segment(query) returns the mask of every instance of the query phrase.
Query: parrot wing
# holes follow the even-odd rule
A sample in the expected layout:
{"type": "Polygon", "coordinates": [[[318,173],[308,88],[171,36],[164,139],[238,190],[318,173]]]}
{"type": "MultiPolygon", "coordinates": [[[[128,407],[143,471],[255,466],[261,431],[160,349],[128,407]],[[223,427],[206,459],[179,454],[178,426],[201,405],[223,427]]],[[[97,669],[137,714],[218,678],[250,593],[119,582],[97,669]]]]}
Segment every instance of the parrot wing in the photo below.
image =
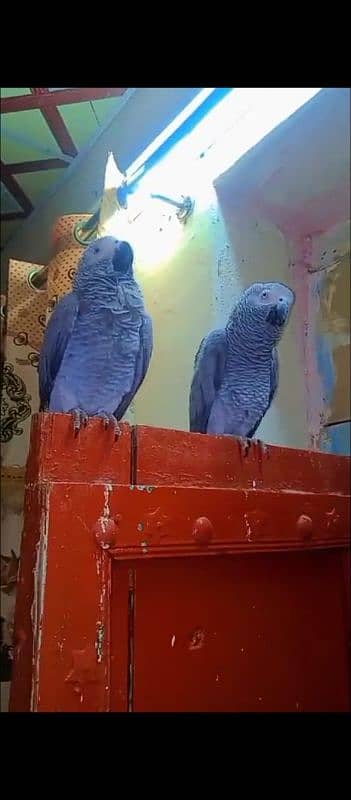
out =
{"type": "Polygon", "coordinates": [[[223,378],[225,368],[227,348],[226,334],[224,329],[211,331],[202,341],[195,358],[194,371],[190,392],[189,404],[190,432],[206,433],[209,418],[214,400],[223,378]]]}
{"type": "Polygon", "coordinates": [[[279,377],[279,368],[278,353],[275,347],[272,352],[272,356],[270,370],[270,390],[268,402],[267,406],[264,412],[258,420],[253,428],[249,432],[247,435],[247,438],[251,438],[253,437],[261,422],[268,410],[276,393],[278,385],[279,377]]]}
{"type": "Polygon", "coordinates": [[[140,329],[140,345],[136,360],[134,377],[131,390],[123,397],[120,404],[113,414],[118,420],[121,420],[145,378],[151,359],[153,348],[153,330],[151,316],[144,314],[142,323],[140,329]]]}
{"type": "Polygon", "coordinates": [[[50,318],[45,331],[43,344],[41,349],[39,361],[39,379],[40,411],[47,410],[50,400],[50,398],[56,377],[60,368],[65,351],[73,331],[74,326],[78,312],[78,299],[73,291],[63,297],[56,306],[50,318]]]}

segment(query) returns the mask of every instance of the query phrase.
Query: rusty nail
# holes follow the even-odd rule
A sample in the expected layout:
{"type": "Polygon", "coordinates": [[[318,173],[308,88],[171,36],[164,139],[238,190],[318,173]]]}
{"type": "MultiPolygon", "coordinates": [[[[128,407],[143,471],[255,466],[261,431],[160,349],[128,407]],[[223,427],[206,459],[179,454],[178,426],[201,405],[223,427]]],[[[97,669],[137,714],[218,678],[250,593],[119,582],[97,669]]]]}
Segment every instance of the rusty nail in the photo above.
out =
{"type": "Polygon", "coordinates": [[[308,540],[312,538],[313,526],[312,518],[307,515],[303,514],[299,516],[296,524],[296,528],[301,535],[303,539],[308,540]]]}
{"type": "Polygon", "coordinates": [[[326,512],[327,524],[327,528],[329,529],[331,525],[334,528],[339,526],[340,517],[336,510],[334,506],[330,512],[326,512]]]}
{"type": "Polygon", "coordinates": [[[94,526],[93,531],[97,542],[101,547],[103,549],[108,549],[116,544],[117,527],[113,519],[106,517],[101,516],[97,521],[94,526]]]}
{"type": "Polygon", "coordinates": [[[214,529],[212,524],[210,520],[206,517],[199,517],[195,522],[193,526],[192,532],[196,542],[199,544],[208,544],[213,537],[214,529]]]}

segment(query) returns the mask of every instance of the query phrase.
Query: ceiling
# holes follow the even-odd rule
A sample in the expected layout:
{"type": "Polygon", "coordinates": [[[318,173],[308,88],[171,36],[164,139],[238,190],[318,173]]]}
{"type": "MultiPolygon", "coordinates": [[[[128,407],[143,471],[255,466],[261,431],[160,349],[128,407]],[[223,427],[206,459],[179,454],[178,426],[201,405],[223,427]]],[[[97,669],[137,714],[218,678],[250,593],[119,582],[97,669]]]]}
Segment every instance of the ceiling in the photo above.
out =
{"type": "Polygon", "coordinates": [[[65,178],[67,170],[82,150],[87,148],[95,139],[97,135],[121,109],[134,89],[123,88],[1,88],[1,247],[11,237],[22,223],[53,188],[65,178]]]}

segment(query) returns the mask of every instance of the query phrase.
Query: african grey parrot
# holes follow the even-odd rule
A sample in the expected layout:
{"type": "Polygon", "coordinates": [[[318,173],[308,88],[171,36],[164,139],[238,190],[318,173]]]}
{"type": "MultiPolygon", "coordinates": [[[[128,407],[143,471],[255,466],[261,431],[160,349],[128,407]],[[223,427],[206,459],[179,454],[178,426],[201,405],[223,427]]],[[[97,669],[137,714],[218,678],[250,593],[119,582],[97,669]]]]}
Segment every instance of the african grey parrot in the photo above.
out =
{"type": "Polygon", "coordinates": [[[78,432],[81,423],[86,424],[89,416],[99,416],[103,418],[106,428],[111,421],[118,434],[118,421],[122,418],[146,375],[152,354],[153,342],[152,320],[145,311],[142,293],[133,275],[133,250],[128,243],[107,236],[93,242],[86,250],[78,266],[72,291],[60,300],[54,310],[46,328],[39,364],[39,384],[41,409],[56,412],[71,412],[74,417],[74,429],[78,432]]]}
{"type": "Polygon", "coordinates": [[[212,331],[201,342],[195,358],[194,371],[190,393],[190,431],[202,433],[233,435],[252,438],[270,406],[278,385],[278,356],[276,347],[280,339],[295,300],[293,291],[282,283],[256,283],[246,289],[233,309],[225,328],[212,331]]]}

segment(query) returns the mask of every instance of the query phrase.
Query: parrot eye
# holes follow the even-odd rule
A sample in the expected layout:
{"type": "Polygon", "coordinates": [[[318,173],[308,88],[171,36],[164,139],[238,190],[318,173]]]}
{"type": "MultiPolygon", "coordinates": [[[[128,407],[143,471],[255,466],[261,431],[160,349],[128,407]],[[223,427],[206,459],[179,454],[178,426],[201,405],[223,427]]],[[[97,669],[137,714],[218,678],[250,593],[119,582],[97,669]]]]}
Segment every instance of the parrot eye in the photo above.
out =
{"type": "Polygon", "coordinates": [[[269,291],[266,290],[262,291],[262,295],[261,293],[262,298],[266,298],[268,296],[268,292],[269,291]]]}
{"type": "Polygon", "coordinates": [[[99,252],[100,250],[100,248],[99,247],[95,247],[94,250],[94,252],[95,254],[99,252]]]}

